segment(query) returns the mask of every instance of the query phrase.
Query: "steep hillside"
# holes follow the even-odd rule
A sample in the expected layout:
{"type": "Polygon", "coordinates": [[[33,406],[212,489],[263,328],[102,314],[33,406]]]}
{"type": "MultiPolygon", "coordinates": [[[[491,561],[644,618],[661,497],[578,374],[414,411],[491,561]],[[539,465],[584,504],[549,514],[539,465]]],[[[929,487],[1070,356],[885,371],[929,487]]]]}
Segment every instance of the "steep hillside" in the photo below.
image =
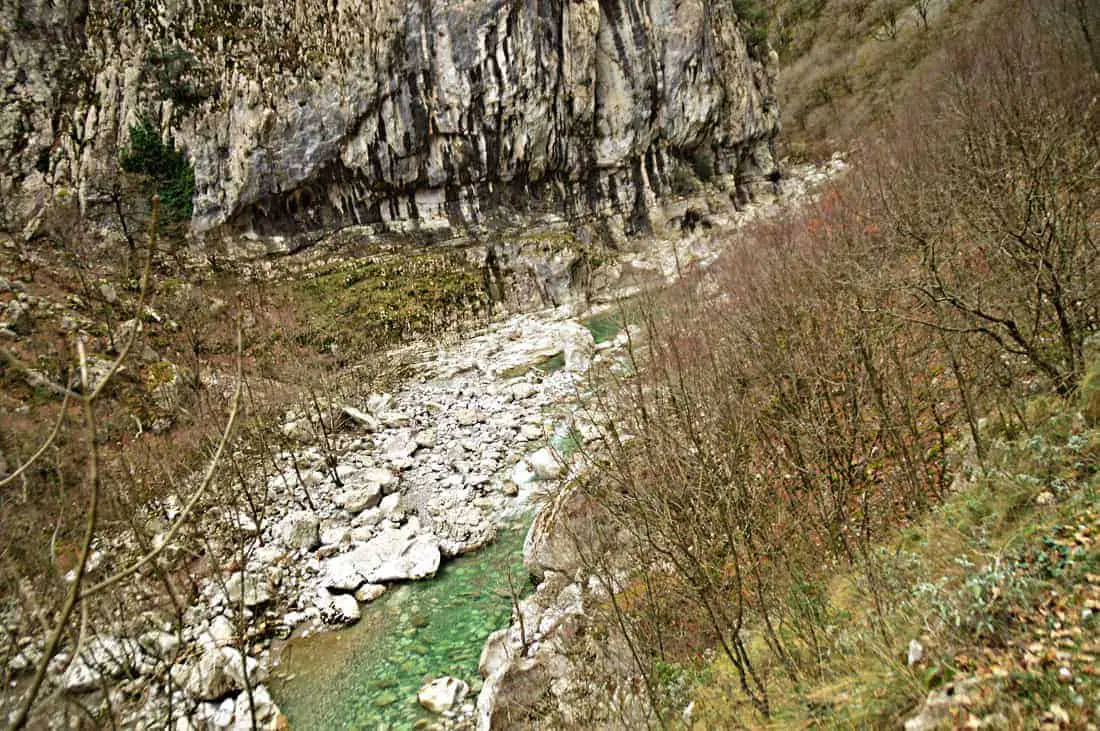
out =
{"type": "MultiPolygon", "coordinates": [[[[783,132],[780,138],[781,155],[794,159],[827,157],[837,149],[858,150],[867,148],[896,114],[902,114],[931,92],[929,85],[942,70],[945,49],[977,37],[988,24],[1006,12],[1004,3],[986,0],[773,0],[771,5],[771,42],[778,55],[780,70],[775,92],[782,108],[783,132]]],[[[1087,37],[1082,51],[1100,69],[1100,7],[1084,0],[1058,0],[1057,4],[1073,16],[1074,31],[1087,37]]]]}
{"type": "MultiPolygon", "coordinates": [[[[1100,474],[1100,104],[1099,6],[1084,0],[415,0],[132,0],[21,0],[0,9],[0,716],[9,727],[283,728],[290,717],[449,729],[835,727],[1091,727],[1097,725],[1097,481],[1100,474]],[[479,583],[478,551],[536,510],[521,556],[531,580],[479,583]],[[360,621],[366,655],[328,634],[281,678],[279,661],[300,639],[360,621]],[[446,562],[465,554],[466,569],[447,578],[446,562]]],[[[513,538],[493,549],[518,568],[513,538]]]]}

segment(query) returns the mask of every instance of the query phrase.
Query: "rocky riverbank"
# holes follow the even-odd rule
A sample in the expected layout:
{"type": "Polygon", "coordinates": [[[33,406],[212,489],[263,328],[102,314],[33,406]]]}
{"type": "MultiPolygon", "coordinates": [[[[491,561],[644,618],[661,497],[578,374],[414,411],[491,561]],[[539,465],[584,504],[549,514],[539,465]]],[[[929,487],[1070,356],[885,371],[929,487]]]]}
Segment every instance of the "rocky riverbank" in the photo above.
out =
{"type": "MultiPolygon", "coordinates": [[[[324,449],[314,445],[277,458],[282,471],[268,479],[264,521],[258,526],[245,515],[206,515],[212,536],[236,530],[251,535],[239,568],[208,577],[201,591],[201,602],[186,609],[182,633],[172,634],[138,620],[119,623],[127,634],[99,635],[82,643],[75,655],[58,655],[51,674],[59,691],[94,703],[105,686],[108,694],[139,691],[138,704],[117,696],[115,706],[132,711],[120,719],[126,726],[153,727],[173,716],[215,728],[274,727],[278,714],[264,683],[271,667],[270,638],[357,622],[360,602],[373,601],[395,583],[434,576],[443,559],[473,551],[493,539],[498,525],[526,510],[540,480],[561,476],[563,469],[543,443],[561,423],[571,423],[569,413],[551,410],[575,394],[582,374],[598,351],[590,332],[562,312],[514,317],[455,347],[424,355],[420,378],[394,395],[376,395],[340,409],[343,428],[324,449]],[[537,368],[560,354],[563,366],[551,374],[537,368]],[[242,639],[239,609],[243,606],[248,625],[242,639]]],[[[311,426],[307,418],[291,414],[283,429],[308,441],[311,426]]],[[[20,657],[28,668],[36,659],[37,643],[31,640],[20,657]]]]}

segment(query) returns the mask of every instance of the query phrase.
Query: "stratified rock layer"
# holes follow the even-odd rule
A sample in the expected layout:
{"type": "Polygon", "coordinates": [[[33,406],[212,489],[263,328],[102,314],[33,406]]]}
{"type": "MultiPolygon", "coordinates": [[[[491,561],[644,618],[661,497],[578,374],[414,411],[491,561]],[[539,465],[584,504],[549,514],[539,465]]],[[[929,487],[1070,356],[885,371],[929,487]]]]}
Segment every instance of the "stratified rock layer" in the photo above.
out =
{"type": "Polygon", "coordinates": [[[145,114],[186,147],[195,167],[194,229],[211,237],[246,235],[288,247],[305,237],[351,225],[377,224],[390,230],[428,233],[518,223],[516,213],[563,217],[615,213],[627,232],[645,228],[654,198],[683,183],[685,176],[752,185],[774,174],[769,142],[777,130],[777,110],[771,97],[773,64],[751,58],[730,0],[481,0],[433,2],[426,0],[255,0],[245,3],[204,0],[138,0],[131,3],[28,0],[0,13],[0,22],[19,31],[0,35],[0,188],[9,225],[32,219],[59,187],[72,187],[86,205],[106,200],[129,127],[145,114]]]}

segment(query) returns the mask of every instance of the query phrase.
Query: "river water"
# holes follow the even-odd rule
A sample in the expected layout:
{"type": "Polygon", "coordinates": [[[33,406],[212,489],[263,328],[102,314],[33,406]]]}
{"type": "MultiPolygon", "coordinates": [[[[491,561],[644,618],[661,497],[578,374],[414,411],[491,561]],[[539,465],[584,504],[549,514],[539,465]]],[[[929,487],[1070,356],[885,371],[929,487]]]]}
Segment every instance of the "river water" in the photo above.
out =
{"type": "Polygon", "coordinates": [[[408,729],[437,717],[420,708],[415,696],[423,681],[450,674],[471,684],[472,690],[467,702],[473,703],[481,682],[477,667],[483,643],[494,630],[507,626],[511,614],[513,590],[522,597],[533,588],[521,560],[525,532],[520,525],[499,532],[497,540],[475,553],[445,562],[434,579],[395,586],[375,602],[362,606],[362,617],[356,625],[340,631],[321,633],[288,642],[269,686],[274,698],[296,731],[339,729],[408,729]]]}

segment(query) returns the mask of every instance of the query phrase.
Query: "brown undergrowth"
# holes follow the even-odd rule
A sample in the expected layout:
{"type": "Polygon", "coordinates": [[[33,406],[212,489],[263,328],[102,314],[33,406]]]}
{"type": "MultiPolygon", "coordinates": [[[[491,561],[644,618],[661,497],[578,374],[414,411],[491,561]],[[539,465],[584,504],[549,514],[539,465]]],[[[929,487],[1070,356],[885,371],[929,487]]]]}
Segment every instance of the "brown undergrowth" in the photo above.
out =
{"type": "MultiPolygon", "coordinates": [[[[720,266],[642,304],[642,338],[632,344],[630,367],[606,374],[596,397],[609,452],[598,456],[598,478],[586,488],[609,517],[591,528],[606,544],[622,538],[642,558],[609,613],[629,642],[657,726],[675,725],[693,693],[700,702],[700,727],[764,725],[782,717],[889,726],[939,682],[898,665],[914,627],[899,620],[899,605],[913,576],[898,566],[891,542],[955,505],[957,491],[1007,468],[1003,438],[1039,438],[1050,428],[1036,393],[1070,414],[1100,326],[1100,259],[1094,230],[1100,218],[1098,80],[1077,17],[1041,3],[1022,2],[982,28],[980,40],[947,48],[942,61],[922,82],[927,94],[897,106],[882,141],[862,155],[854,172],[798,217],[758,227],[733,241],[720,266]],[[891,678],[868,691],[879,696],[852,716],[835,715],[844,698],[822,698],[837,675],[860,670],[891,678]],[[856,670],[843,661],[852,652],[864,661],[856,670]]],[[[1073,493],[1092,501],[1096,454],[1090,446],[1073,493]]],[[[973,546],[947,542],[926,546],[926,554],[965,559],[973,546]]],[[[622,583],[620,572],[598,562],[588,568],[614,586],[622,583]]],[[[958,612],[974,613],[988,588],[958,612]]],[[[1031,493],[1014,509],[1026,517],[1031,493]]],[[[931,605],[908,603],[915,613],[931,605]]]]}

